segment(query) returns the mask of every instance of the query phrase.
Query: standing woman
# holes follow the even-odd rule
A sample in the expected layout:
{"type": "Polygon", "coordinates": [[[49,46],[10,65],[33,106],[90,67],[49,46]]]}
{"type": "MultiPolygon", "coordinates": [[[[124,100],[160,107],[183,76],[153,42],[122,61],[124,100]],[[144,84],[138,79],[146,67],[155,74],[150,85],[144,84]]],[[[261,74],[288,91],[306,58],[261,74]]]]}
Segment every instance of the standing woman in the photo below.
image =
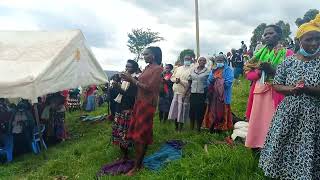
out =
{"type": "Polygon", "coordinates": [[[188,89],[188,81],[191,73],[192,65],[193,60],[192,59],[193,55],[186,55],[184,58],[184,65],[176,68],[171,78],[171,81],[174,82],[173,89],[174,94],[172,102],[170,108],[168,119],[175,120],[175,130],[180,132],[182,129],[183,125],[189,118],[189,111],[190,107],[189,98],[186,93],[188,89]]]}
{"type": "Polygon", "coordinates": [[[296,35],[300,48],[297,54],[285,60],[278,68],[273,82],[275,90],[285,95],[284,99],[280,104],[273,118],[271,126],[266,141],[265,146],[261,153],[259,165],[263,170],[266,176],[278,179],[319,179],[320,175],[320,83],[320,14],[318,14],[315,19],[300,26],[296,35]]]}
{"type": "Polygon", "coordinates": [[[138,80],[135,79],[126,73],[121,74],[121,77],[125,80],[131,83],[136,85],[138,88],[137,97],[134,106],[128,132],[128,138],[132,139],[134,143],[135,149],[135,164],[133,169],[129,171],[127,175],[131,176],[135,173],[141,169],[144,156],[147,149],[147,146],[153,142],[153,119],[157,104],[159,93],[162,69],[160,65],[162,61],[162,53],[160,47],[147,47],[143,53],[144,58],[146,63],[148,64],[145,69],[139,77],[138,80]]]}
{"type": "Polygon", "coordinates": [[[170,108],[171,103],[173,96],[173,92],[172,88],[173,84],[171,80],[170,79],[172,75],[173,65],[171,64],[166,64],[165,67],[164,72],[161,74],[162,80],[160,88],[159,99],[159,104],[158,108],[159,112],[159,116],[160,122],[164,122],[168,119],[168,115],[170,108]]]}
{"type": "Polygon", "coordinates": [[[189,79],[189,91],[191,92],[190,99],[190,116],[191,128],[193,131],[195,122],[197,127],[198,132],[200,132],[200,130],[204,116],[205,110],[205,104],[207,88],[207,81],[209,74],[210,70],[206,67],[205,66],[207,61],[205,57],[199,57],[198,62],[198,66],[192,70],[189,79]]]}
{"type": "Polygon", "coordinates": [[[284,57],[291,55],[292,51],[285,48],[280,45],[279,41],[282,35],[282,31],[280,27],[275,25],[268,25],[264,31],[263,39],[266,45],[256,52],[252,60],[249,61],[246,65],[246,75],[247,79],[253,81],[250,92],[248,102],[247,113],[247,117],[249,120],[248,134],[247,134],[245,146],[253,149],[258,150],[263,147],[269,128],[272,118],[277,107],[283,98],[283,95],[276,92],[272,86],[272,80],[274,76],[276,67],[286,58],[284,57]]]}
{"type": "Polygon", "coordinates": [[[211,133],[216,132],[228,130],[232,129],[233,125],[232,121],[231,104],[232,86],[234,78],[234,74],[232,68],[228,64],[227,58],[223,55],[219,55],[215,60],[217,66],[210,73],[207,81],[208,85],[208,96],[209,102],[205,116],[204,121],[204,126],[211,129],[210,130],[211,133]]]}
{"type": "Polygon", "coordinates": [[[95,94],[97,90],[97,86],[96,85],[93,85],[89,86],[87,90],[85,95],[86,97],[85,96],[86,101],[85,110],[89,112],[94,111],[96,106],[96,96],[95,94]]]}
{"type": "MultiPolygon", "coordinates": [[[[118,93],[115,99],[116,104],[115,107],[115,115],[114,120],[112,126],[112,140],[113,144],[119,146],[123,154],[123,159],[128,159],[128,149],[132,144],[127,137],[132,111],[134,105],[137,92],[137,86],[131,83],[126,81],[122,81],[120,85],[114,87],[118,93]]],[[[137,72],[139,67],[137,62],[133,60],[128,60],[126,66],[126,72],[131,75],[132,78],[138,79],[138,74],[137,72]]]]}

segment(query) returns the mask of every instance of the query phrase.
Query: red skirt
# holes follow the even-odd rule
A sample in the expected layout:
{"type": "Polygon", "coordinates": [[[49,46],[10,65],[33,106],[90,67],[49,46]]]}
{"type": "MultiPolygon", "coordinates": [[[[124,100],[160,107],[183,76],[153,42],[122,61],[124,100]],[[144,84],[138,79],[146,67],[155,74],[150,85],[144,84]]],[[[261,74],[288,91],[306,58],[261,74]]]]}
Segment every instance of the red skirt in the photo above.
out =
{"type": "Polygon", "coordinates": [[[218,109],[213,109],[213,107],[209,105],[206,110],[205,116],[203,122],[203,126],[207,128],[211,128],[213,126],[214,129],[218,130],[222,130],[226,131],[227,130],[231,130],[233,127],[232,114],[230,105],[224,104],[223,104],[221,108],[222,109],[216,110],[218,109]]]}
{"type": "Polygon", "coordinates": [[[140,101],[136,101],[133,110],[130,122],[128,133],[128,138],[135,142],[135,143],[144,144],[152,144],[153,142],[153,119],[156,109],[155,107],[150,104],[145,103],[144,101],[138,100],[140,101]]]}

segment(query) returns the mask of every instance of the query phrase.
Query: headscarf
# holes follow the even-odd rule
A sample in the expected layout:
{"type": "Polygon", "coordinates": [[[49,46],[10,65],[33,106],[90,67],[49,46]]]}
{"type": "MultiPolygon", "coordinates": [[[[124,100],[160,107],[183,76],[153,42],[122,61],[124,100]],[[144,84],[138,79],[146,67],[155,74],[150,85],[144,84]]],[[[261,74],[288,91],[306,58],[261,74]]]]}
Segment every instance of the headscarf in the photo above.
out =
{"type": "Polygon", "coordinates": [[[307,23],[302,24],[298,29],[297,33],[296,34],[296,38],[300,39],[303,35],[307,33],[307,32],[314,31],[320,32],[320,13],[315,17],[316,18],[307,23]]]}

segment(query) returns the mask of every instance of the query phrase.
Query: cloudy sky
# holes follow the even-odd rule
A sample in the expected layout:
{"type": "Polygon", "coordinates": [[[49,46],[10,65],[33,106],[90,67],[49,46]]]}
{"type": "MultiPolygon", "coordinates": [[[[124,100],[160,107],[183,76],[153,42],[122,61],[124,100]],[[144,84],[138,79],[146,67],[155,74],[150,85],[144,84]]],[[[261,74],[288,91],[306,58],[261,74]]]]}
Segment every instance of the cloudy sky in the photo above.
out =
{"type": "MultiPolygon", "coordinates": [[[[180,51],[186,48],[195,49],[195,32],[194,9],[194,0],[108,0],[104,1],[92,0],[51,0],[28,0],[24,1],[18,0],[0,0],[0,30],[48,30],[81,29],[85,35],[87,40],[98,60],[104,69],[109,70],[123,70],[126,60],[135,57],[129,51],[126,45],[128,40],[127,33],[134,28],[149,28],[153,31],[160,32],[160,35],[164,37],[165,41],[155,44],[161,47],[163,52],[163,61],[166,63],[174,63],[180,51]]],[[[307,10],[313,8],[320,8],[320,0],[269,0],[265,1],[255,0],[199,0],[200,26],[200,45],[201,55],[206,56],[211,54],[229,50],[233,47],[240,48],[240,41],[244,40],[249,47],[249,42],[252,32],[257,25],[263,22],[270,24],[282,20],[290,23],[293,34],[295,33],[296,29],[294,22],[296,18],[302,17],[307,10]]]]}

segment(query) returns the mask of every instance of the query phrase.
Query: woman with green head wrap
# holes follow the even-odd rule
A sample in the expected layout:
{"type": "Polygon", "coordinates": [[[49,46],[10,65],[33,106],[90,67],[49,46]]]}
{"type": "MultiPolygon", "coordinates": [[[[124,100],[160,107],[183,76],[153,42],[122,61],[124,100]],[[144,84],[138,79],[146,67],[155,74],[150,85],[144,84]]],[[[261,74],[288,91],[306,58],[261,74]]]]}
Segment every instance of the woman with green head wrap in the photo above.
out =
{"type": "Polygon", "coordinates": [[[248,132],[245,145],[250,148],[258,150],[263,147],[272,117],[276,109],[276,108],[283,98],[283,96],[275,91],[270,82],[274,76],[276,67],[283,61],[288,54],[292,54],[293,52],[284,48],[279,42],[282,35],[282,31],[280,27],[275,25],[270,25],[265,28],[263,35],[265,46],[259,50],[255,53],[253,59],[246,64],[246,75],[247,79],[252,81],[253,83],[250,91],[246,116],[249,122],[248,132]]]}

